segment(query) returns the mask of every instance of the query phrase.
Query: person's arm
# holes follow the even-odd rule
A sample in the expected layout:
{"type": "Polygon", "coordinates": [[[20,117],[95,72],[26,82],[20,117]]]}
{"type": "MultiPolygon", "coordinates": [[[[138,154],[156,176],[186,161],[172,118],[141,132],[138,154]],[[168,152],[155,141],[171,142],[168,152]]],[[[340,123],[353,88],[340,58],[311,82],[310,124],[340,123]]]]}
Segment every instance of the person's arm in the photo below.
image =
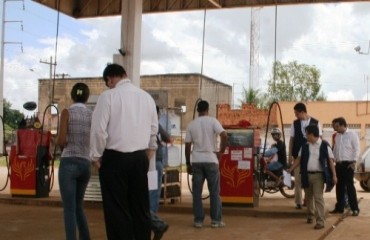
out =
{"type": "Polygon", "coordinates": [[[108,97],[104,93],[100,95],[100,96],[95,107],[94,111],[92,115],[91,127],[90,138],[90,156],[93,164],[98,170],[100,167],[101,157],[103,153],[106,146],[106,142],[108,137],[107,129],[110,117],[110,102],[108,97]]]}
{"type": "Polygon", "coordinates": [[[332,178],[334,186],[337,182],[337,178],[334,164],[334,158],[329,158],[329,166],[332,173],[332,178]]]}
{"type": "Polygon", "coordinates": [[[190,163],[191,149],[192,143],[190,142],[186,142],[185,145],[185,154],[186,162],[187,170],[188,174],[192,174],[191,161],[190,163]]]}
{"type": "Polygon", "coordinates": [[[288,164],[291,165],[293,164],[293,160],[292,151],[293,147],[294,137],[290,137],[289,146],[288,160],[288,164]]]}
{"type": "Polygon", "coordinates": [[[299,152],[297,157],[291,166],[287,171],[287,172],[291,173],[296,167],[300,165],[301,160],[302,148],[299,150],[299,152]]]}
{"type": "Polygon", "coordinates": [[[159,123],[159,133],[161,137],[161,141],[165,142],[166,143],[171,143],[172,141],[171,137],[159,123]]]}
{"type": "Polygon", "coordinates": [[[69,113],[67,109],[64,109],[61,114],[60,121],[60,126],[58,134],[57,143],[57,144],[63,152],[63,148],[66,146],[67,142],[68,123],[69,117],[69,113]]]}
{"type": "Polygon", "coordinates": [[[293,163],[289,169],[288,168],[287,172],[291,173],[296,167],[300,165],[301,159],[302,158],[298,157],[297,158],[293,163]]]}

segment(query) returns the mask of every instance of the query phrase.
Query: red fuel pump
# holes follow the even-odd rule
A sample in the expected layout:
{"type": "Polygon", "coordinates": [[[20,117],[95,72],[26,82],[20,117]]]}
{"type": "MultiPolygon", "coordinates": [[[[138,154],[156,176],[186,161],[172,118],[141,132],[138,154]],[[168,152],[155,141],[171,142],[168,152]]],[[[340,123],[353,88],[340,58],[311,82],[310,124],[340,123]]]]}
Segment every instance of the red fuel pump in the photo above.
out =
{"type": "Polygon", "coordinates": [[[233,204],[251,206],[255,207],[258,206],[259,190],[257,178],[254,170],[257,169],[257,163],[255,160],[255,155],[261,142],[259,129],[252,127],[228,126],[223,126],[228,135],[228,146],[226,151],[222,157],[219,164],[220,170],[220,179],[222,204],[233,204]]]}
{"type": "Polygon", "coordinates": [[[17,132],[17,144],[11,146],[10,157],[11,168],[10,181],[10,193],[14,196],[49,197],[50,178],[49,169],[50,165],[49,162],[51,158],[49,151],[51,136],[50,131],[45,131],[33,129],[19,129],[17,132]]]}

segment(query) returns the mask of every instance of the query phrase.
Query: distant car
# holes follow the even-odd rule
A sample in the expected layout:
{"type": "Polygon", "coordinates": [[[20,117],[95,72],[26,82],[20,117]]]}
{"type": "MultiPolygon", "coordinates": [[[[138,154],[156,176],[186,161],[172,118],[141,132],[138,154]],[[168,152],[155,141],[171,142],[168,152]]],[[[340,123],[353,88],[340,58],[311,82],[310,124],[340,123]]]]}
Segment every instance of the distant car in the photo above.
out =
{"type": "Polygon", "coordinates": [[[354,174],[355,179],[358,180],[362,189],[368,192],[370,192],[370,147],[364,151],[364,152],[361,157],[358,165],[356,170],[354,174]]]}

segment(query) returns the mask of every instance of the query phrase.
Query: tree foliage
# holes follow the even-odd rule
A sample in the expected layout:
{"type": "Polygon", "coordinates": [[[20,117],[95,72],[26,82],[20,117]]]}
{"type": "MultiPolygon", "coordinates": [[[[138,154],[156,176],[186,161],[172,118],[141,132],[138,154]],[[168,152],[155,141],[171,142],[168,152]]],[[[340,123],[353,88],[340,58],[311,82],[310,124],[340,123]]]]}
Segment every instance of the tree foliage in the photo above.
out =
{"type": "Polygon", "coordinates": [[[268,108],[270,100],[267,94],[262,92],[258,89],[248,89],[244,88],[243,93],[243,98],[241,99],[241,103],[252,104],[253,104],[258,108],[263,109],[268,108]]]}
{"type": "Polygon", "coordinates": [[[313,100],[322,101],[326,99],[323,93],[320,93],[321,88],[320,79],[320,71],[314,66],[310,66],[306,64],[300,64],[295,61],[290,62],[287,64],[283,64],[279,61],[276,61],[273,67],[272,72],[274,72],[276,66],[276,79],[272,76],[268,82],[268,91],[272,99],[279,101],[302,101],[313,100]]]}
{"type": "Polygon", "coordinates": [[[10,102],[5,99],[4,100],[4,104],[3,108],[4,116],[4,124],[8,125],[9,127],[14,129],[18,128],[18,125],[24,116],[19,110],[12,109],[11,106],[12,106],[10,102]]]}

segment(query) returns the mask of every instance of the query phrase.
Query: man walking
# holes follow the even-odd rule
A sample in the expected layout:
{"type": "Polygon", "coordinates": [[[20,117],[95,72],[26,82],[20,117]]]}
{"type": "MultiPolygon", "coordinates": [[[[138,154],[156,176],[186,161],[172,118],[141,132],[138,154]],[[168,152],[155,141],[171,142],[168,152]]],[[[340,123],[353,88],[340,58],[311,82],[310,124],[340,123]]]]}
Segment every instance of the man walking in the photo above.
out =
{"type": "Polygon", "coordinates": [[[149,206],[148,179],[147,174],[149,166],[149,160],[157,148],[156,137],[158,130],[158,120],[155,103],[151,96],[131,83],[123,67],[117,64],[108,64],[103,73],[103,79],[109,89],[101,94],[97,102],[92,118],[90,143],[91,147],[91,157],[94,165],[99,169],[99,173],[103,203],[104,215],[107,236],[108,240],[125,239],[132,239],[149,240],[151,236],[151,224],[149,206]]]}
{"type": "Polygon", "coordinates": [[[202,229],[205,216],[202,201],[202,193],[204,181],[207,180],[208,189],[210,194],[210,205],[211,225],[212,229],[226,226],[222,220],[222,208],[220,196],[220,184],[219,161],[226,148],[227,140],[227,134],[217,119],[208,116],[209,105],[207,101],[201,100],[197,106],[198,118],[189,123],[186,133],[185,144],[185,151],[187,170],[188,174],[193,174],[192,180],[193,198],[194,227],[202,229]],[[217,134],[221,139],[219,151],[216,151],[217,134]],[[193,150],[191,155],[191,147],[193,143],[193,150]],[[192,156],[190,161],[190,155],[192,156]]]}
{"type": "Polygon", "coordinates": [[[358,216],[360,211],[358,206],[356,190],[354,184],[354,171],[356,166],[356,162],[359,158],[360,148],[359,139],[356,133],[348,129],[346,121],[342,116],[333,120],[333,125],[337,132],[335,137],[334,154],[336,164],[335,168],[338,179],[338,182],[336,186],[336,196],[337,202],[334,209],[330,213],[344,213],[344,197],[347,189],[349,205],[352,211],[352,216],[358,216]]]}
{"type": "Polygon", "coordinates": [[[337,181],[334,165],[334,159],[332,151],[329,144],[319,138],[319,128],[315,125],[310,125],[305,128],[307,139],[307,143],[304,144],[299,152],[298,157],[289,170],[290,173],[296,166],[300,165],[301,171],[302,188],[304,189],[307,202],[307,223],[312,223],[315,215],[316,215],[316,224],[313,228],[317,230],[325,227],[325,204],[323,195],[324,189],[324,184],[326,183],[326,188],[331,189],[337,181]]]}
{"type": "MultiPolygon", "coordinates": [[[[294,111],[296,119],[291,126],[290,140],[289,147],[289,164],[292,165],[297,158],[300,149],[307,141],[305,129],[308,125],[314,125],[318,126],[319,130],[319,136],[323,135],[320,126],[319,121],[312,117],[308,116],[306,107],[304,103],[297,103],[294,107],[294,111]]],[[[296,209],[302,209],[302,191],[301,184],[300,165],[294,170],[295,184],[295,197],[296,209]]]]}

